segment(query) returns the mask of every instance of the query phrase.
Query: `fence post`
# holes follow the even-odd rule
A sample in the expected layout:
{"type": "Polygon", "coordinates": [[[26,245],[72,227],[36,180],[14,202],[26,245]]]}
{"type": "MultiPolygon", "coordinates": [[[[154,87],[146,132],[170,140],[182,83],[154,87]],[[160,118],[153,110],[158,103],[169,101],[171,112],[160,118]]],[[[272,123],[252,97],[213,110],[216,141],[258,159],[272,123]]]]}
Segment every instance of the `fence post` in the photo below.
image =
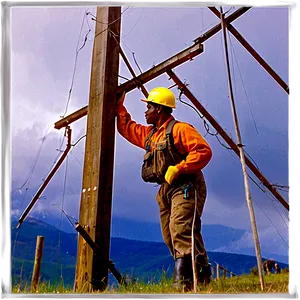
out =
{"type": "Polygon", "coordinates": [[[41,264],[42,259],[42,255],[44,243],[44,237],[42,236],[37,236],[36,249],[34,265],[32,278],[31,285],[31,292],[36,292],[39,281],[41,264]]]}
{"type": "Polygon", "coordinates": [[[230,278],[234,277],[233,276],[231,271],[230,274],[230,278]]]}
{"type": "Polygon", "coordinates": [[[227,271],[226,269],[223,269],[223,275],[224,279],[226,279],[226,275],[227,271]]]}
{"type": "Polygon", "coordinates": [[[218,263],[216,266],[217,280],[221,279],[220,278],[220,267],[218,263]]]}

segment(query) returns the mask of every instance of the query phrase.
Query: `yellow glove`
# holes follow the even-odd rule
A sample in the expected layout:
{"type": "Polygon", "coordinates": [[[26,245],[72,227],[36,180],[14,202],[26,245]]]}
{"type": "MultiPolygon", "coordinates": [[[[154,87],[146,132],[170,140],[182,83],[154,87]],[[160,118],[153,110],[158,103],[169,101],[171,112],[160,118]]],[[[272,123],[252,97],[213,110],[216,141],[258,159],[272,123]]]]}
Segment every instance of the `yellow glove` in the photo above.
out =
{"type": "Polygon", "coordinates": [[[165,179],[167,183],[171,185],[175,179],[179,176],[179,171],[177,167],[175,166],[169,166],[165,175],[165,179]]]}

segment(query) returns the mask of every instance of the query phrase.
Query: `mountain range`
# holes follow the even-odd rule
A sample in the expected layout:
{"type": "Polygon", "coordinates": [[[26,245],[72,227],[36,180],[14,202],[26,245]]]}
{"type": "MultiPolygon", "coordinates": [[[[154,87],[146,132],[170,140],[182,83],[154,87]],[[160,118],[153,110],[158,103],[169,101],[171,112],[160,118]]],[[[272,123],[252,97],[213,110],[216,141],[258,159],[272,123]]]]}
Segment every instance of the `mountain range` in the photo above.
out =
{"type": "MultiPolygon", "coordinates": [[[[20,228],[16,230],[17,222],[12,222],[11,233],[12,265],[12,277],[15,282],[22,280],[29,280],[31,276],[35,251],[36,238],[38,234],[44,237],[43,261],[42,266],[42,279],[48,281],[58,281],[63,278],[64,284],[72,284],[74,279],[77,249],[77,233],[69,233],[62,231],[51,225],[39,220],[32,218],[27,218],[20,228]]],[[[116,236],[122,234],[120,229],[118,234],[112,230],[112,235],[110,249],[110,259],[112,259],[121,273],[133,278],[146,281],[159,279],[164,271],[168,277],[172,276],[173,268],[173,258],[171,257],[167,248],[163,242],[146,241],[129,239],[116,236]]],[[[250,269],[256,265],[256,256],[209,251],[209,247],[219,247],[220,243],[213,239],[218,236],[218,240],[224,242],[228,239],[232,239],[239,238],[244,232],[219,225],[207,225],[206,230],[211,235],[206,240],[209,258],[212,265],[218,264],[237,275],[251,272],[250,269]]],[[[289,266],[280,261],[281,268],[285,268],[289,266]]]]}
{"type": "MultiPolygon", "coordinates": [[[[240,242],[245,236],[249,236],[249,232],[246,230],[234,228],[216,224],[210,225],[204,224],[202,227],[202,233],[205,244],[205,248],[209,251],[242,254],[256,256],[254,246],[250,247],[240,242]],[[239,247],[232,247],[238,243],[239,243],[239,247]]],[[[154,223],[137,220],[128,219],[115,216],[113,216],[111,223],[111,236],[133,240],[155,242],[163,242],[160,226],[158,223],[154,223]]],[[[34,218],[56,227],[60,230],[69,233],[76,233],[74,227],[65,217],[61,218],[59,215],[55,215],[50,211],[43,211],[43,215],[33,213],[31,214],[34,218]]],[[[278,261],[288,264],[290,258],[286,255],[282,255],[275,253],[276,247],[274,248],[274,252],[268,252],[262,247],[261,251],[263,256],[267,258],[273,258],[278,261]]],[[[12,217],[12,221],[17,221],[17,217],[12,217]]]]}

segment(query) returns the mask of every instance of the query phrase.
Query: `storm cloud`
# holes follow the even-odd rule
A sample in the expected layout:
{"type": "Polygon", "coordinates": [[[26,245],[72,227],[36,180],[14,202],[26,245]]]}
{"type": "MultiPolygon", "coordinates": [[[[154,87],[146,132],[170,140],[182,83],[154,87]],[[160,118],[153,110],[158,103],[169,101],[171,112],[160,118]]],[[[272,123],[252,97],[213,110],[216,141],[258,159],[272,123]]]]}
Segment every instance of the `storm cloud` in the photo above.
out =
{"type": "MultiPolygon", "coordinates": [[[[67,114],[75,111],[88,104],[91,58],[93,43],[94,23],[86,12],[95,13],[95,8],[73,7],[13,7],[11,20],[12,90],[11,104],[12,176],[12,214],[16,216],[22,212],[51,168],[59,151],[65,149],[64,130],[53,130],[53,124],[65,113],[74,67],[77,43],[84,46],[78,54],[75,76],[67,114]],[[42,143],[44,143],[32,175],[30,171],[42,143]],[[28,176],[32,176],[30,182],[21,189],[28,176]],[[83,27],[78,43],[78,35],[83,27]],[[24,188],[28,188],[26,198],[24,188]]],[[[288,169],[288,96],[237,41],[231,35],[229,43],[237,108],[243,141],[247,152],[271,182],[285,186],[289,186],[288,169]]],[[[192,44],[194,39],[220,21],[205,7],[164,8],[132,7],[123,12],[122,23],[121,45],[137,74],[148,69],[192,44]],[[139,65],[134,64],[133,52],[139,65]]],[[[209,192],[202,221],[207,224],[218,224],[250,230],[250,226],[240,162],[236,154],[222,146],[214,136],[207,133],[202,119],[192,110],[180,102],[173,115],[178,119],[193,124],[207,140],[213,149],[213,159],[204,171],[209,192]]],[[[222,38],[219,32],[204,44],[204,53],[174,70],[182,80],[186,80],[192,92],[221,125],[232,138],[236,141],[228,93],[222,38]]],[[[131,219],[158,222],[158,210],[155,198],[157,187],[144,183],[140,177],[143,150],[131,145],[116,132],[116,142],[113,201],[113,214],[131,219]]],[[[254,7],[237,20],[233,24],[249,42],[266,60],[279,75],[288,83],[288,35],[289,11],[287,7],[269,8],[254,7]]],[[[50,183],[35,210],[54,212],[53,204],[57,204],[70,214],[78,217],[80,199],[85,138],[73,148],[68,160],[50,183]],[[67,180],[64,188],[65,172],[67,172],[67,180]]],[[[257,222],[264,238],[271,237],[268,245],[272,245],[273,236],[277,236],[275,245],[280,240],[274,225],[287,240],[288,233],[288,217],[268,192],[264,192],[251,182],[251,190],[257,215],[257,222]]],[[[137,122],[144,123],[145,104],[140,101],[142,94],[138,89],[127,94],[125,104],[132,116],[137,122]]],[[[85,135],[86,117],[72,124],[73,143],[85,135]]],[[[165,74],[145,85],[148,90],[158,85],[169,86],[174,84],[165,74]]],[[[125,66],[121,61],[120,75],[131,78],[125,66]]],[[[173,88],[177,98],[180,92],[173,88]]],[[[216,131],[210,124],[210,132],[216,131]]],[[[288,200],[288,192],[282,195],[288,200]]],[[[232,12],[235,8],[226,7],[232,12]]]]}

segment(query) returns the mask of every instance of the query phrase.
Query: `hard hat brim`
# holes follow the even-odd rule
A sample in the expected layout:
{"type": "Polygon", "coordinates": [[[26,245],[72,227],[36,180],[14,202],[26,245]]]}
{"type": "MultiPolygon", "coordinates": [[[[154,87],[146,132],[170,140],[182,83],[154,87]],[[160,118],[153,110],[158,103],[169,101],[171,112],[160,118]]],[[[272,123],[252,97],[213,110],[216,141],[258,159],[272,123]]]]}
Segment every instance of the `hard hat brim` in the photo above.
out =
{"type": "MultiPolygon", "coordinates": [[[[146,99],[141,99],[142,102],[149,103],[153,103],[158,104],[158,103],[152,101],[150,101],[146,99]]],[[[159,106],[160,105],[172,108],[173,109],[177,108],[175,107],[177,106],[170,106],[162,104],[159,103],[159,106]]]]}

